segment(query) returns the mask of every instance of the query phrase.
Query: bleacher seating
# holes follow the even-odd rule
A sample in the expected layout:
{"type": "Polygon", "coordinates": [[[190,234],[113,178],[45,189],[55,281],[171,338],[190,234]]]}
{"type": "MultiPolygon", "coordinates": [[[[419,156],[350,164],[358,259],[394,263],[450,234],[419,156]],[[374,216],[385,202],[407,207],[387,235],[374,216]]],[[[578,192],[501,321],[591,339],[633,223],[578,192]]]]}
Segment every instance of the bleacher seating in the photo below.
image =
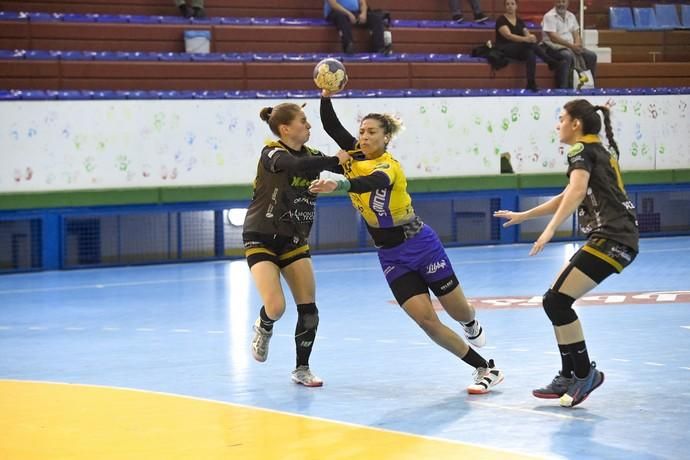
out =
{"type": "Polygon", "coordinates": [[[680,28],[680,22],[678,17],[677,6],[674,4],[654,4],[654,10],[656,17],[657,23],[660,27],[668,29],[676,29],[680,28]]]}
{"type": "MultiPolygon", "coordinates": [[[[232,91],[253,89],[266,90],[306,90],[313,87],[309,76],[315,59],[330,53],[340,53],[340,47],[336,29],[315,13],[321,0],[237,0],[231,3],[208,0],[206,5],[226,12],[231,4],[236,12],[256,13],[253,17],[209,15],[209,20],[197,21],[169,15],[174,7],[159,0],[128,0],[115,4],[99,0],[85,0],[79,4],[52,0],[22,2],[6,0],[0,4],[0,58],[0,88],[63,90],[213,90],[232,91]],[[212,35],[211,54],[185,54],[183,35],[185,30],[210,30],[212,35]],[[260,16],[278,10],[286,17],[260,16]],[[25,51],[15,57],[15,49],[25,51]],[[21,14],[13,9],[29,11],[21,14]],[[47,10],[34,11],[40,6],[47,10]]],[[[494,74],[485,62],[466,58],[474,47],[494,38],[493,24],[477,25],[470,23],[458,25],[447,20],[447,2],[412,0],[408,2],[381,2],[394,12],[393,31],[394,55],[386,57],[361,54],[343,57],[350,72],[350,89],[450,88],[522,88],[524,84],[524,64],[514,63],[494,74]],[[420,14],[416,19],[397,12],[420,14]]],[[[690,31],[628,32],[601,29],[598,35],[600,45],[613,48],[615,63],[600,65],[597,86],[690,86],[690,31]],[[619,62],[650,62],[650,52],[656,61],[679,61],[678,65],[660,66],[628,74],[637,76],[626,81],[616,69],[619,62]]],[[[553,77],[544,64],[538,64],[537,84],[543,88],[553,87],[553,77]]],[[[355,29],[356,51],[364,53],[368,42],[367,30],[355,29]]],[[[540,1],[521,4],[521,15],[527,7],[545,12],[554,2],[540,1]]],[[[503,0],[483,2],[494,12],[503,10],[503,0]]]]}
{"type": "Polygon", "coordinates": [[[636,28],[633,19],[632,11],[630,7],[609,7],[609,29],[633,30],[636,28]]]}
{"type": "Polygon", "coordinates": [[[681,6],[680,4],[681,10],[681,26],[686,29],[690,28],[690,4],[682,4],[681,6]]]}

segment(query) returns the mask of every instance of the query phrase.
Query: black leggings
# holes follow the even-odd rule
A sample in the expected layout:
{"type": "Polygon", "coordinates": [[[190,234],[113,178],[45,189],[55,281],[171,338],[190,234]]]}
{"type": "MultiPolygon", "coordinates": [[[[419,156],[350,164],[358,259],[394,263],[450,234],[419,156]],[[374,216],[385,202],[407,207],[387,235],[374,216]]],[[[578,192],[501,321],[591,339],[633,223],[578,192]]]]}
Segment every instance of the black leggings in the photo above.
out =
{"type": "Polygon", "coordinates": [[[546,54],[544,50],[534,43],[514,43],[501,44],[498,47],[507,57],[526,62],[526,75],[528,84],[535,84],[536,66],[536,57],[539,56],[545,63],[553,62],[554,60],[546,54]]]}

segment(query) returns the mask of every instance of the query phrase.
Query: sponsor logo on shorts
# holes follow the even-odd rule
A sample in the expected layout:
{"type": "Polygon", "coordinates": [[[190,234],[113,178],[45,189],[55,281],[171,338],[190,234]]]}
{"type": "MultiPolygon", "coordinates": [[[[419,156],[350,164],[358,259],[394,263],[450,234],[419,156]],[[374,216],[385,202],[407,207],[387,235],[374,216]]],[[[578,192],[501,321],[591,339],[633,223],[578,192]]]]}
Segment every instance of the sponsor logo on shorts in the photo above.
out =
{"type": "Polygon", "coordinates": [[[427,266],[427,270],[426,273],[429,274],[433,274],[437,272],[439,270],[445,269],[447,265],[447,264],[444,258],[442,260],[434,262],[427,266]]]}
{"type": "Polygon", "coordinates": [[[386,277],[391,271],[395,269],[395,266],[389,266],[385,268],[383,273],[386,277]]]}

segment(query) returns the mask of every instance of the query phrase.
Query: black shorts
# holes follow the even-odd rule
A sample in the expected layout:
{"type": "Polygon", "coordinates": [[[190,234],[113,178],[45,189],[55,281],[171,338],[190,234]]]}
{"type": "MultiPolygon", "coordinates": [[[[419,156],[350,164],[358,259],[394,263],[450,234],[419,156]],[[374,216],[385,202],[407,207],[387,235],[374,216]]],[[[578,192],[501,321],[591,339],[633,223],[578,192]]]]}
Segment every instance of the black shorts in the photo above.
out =
{"type": "Polygon", "coordinates": [[[613,273],[619,273],[626,267],[633,262],[638,253],[630,247],[609,239],[597,237],[594,237],[587,240],[584,246],[579,249],[573,256],[570,261],[571,266],[576,267],[596,282],[599,283],[613,273]]]}
{"type": "Polygon", "coordinates": [[[306,239],[296,236],[290,237],[278,235],[273,235],[254,233],[243,233],[243,239],[246,259],[250,268],[255,264],[261,261],[269,261],[275,264],[281,269],[302,258],[310,258],[309,248],[306,239]]]}
{"type": "Polygon", "coordinates": [[[430,288],[436,297],[440,297],[449,293],[460,284],[454,273],[448,277],[435,281],[427,283],[418,272],[411,272],[406,273],[389,283],[391,290],[399,305],[403,305],[408,300],[412,297],[421,294],[428,294],[430,288]]]}

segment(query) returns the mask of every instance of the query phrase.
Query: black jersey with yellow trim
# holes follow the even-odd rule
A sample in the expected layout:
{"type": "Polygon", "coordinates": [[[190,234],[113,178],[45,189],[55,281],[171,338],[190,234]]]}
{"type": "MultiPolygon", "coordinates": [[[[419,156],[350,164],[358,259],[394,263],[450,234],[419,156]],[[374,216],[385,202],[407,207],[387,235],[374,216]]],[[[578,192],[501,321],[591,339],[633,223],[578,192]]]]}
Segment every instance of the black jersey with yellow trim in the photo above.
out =
{"type": "Polygon", "coordinates": [[[297,152],[278,140],[266,143],[262,150],[253,186],[253,197],[248,209],[243,227],[244,233],[256,233],[307,238],[313,224],[316,195],[310,193],[308,189],[312,181],[318,178],[321,171],[326,170],[342,173],[342,169],[338,164],[338,158],[326,156],[318,150],[305,146],[297,152]]]}
{"type": "Polygon", "coordinates": [[[619,169],[617,157],[608,150],[602,143],[598,135],[586,135],[581,138],[568,150],[567,159],[569,165],[567,175],[576,169],[584,169],[590,174],[586,195],[578,209],[578,220],[581,232],[590,237],[602,237],[618,242],[638,251],[639,233],[634,204],[628,198],[619,169]]]}

